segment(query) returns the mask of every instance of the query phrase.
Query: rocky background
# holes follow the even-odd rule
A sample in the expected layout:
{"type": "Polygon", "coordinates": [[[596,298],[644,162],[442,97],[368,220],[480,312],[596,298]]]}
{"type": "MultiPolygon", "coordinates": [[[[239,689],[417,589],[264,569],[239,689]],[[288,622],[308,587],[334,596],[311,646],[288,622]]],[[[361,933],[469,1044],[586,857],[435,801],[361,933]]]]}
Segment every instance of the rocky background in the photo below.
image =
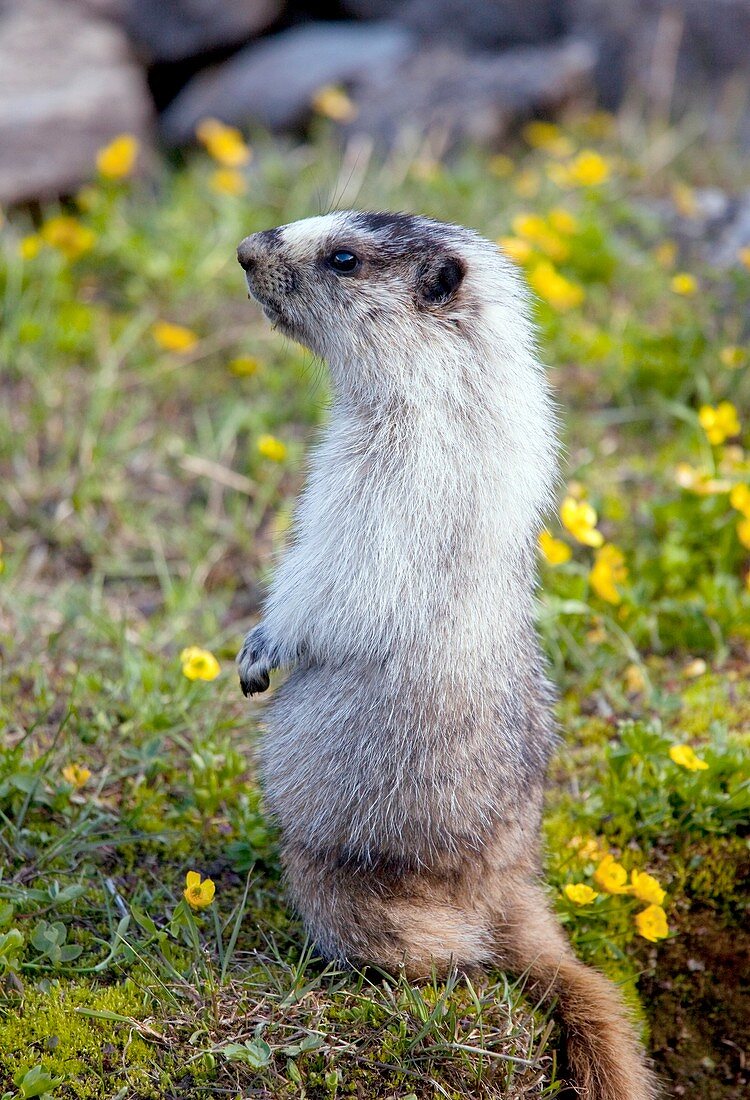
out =
{"type": "Polygon", "coordinates": [[[319,4],[302,0],[0,0],[0,203],[9,204],[68,194],[91,175],[96,151],[117,133],[132,132],[148,147],[179,147],[193,142],[196,124],[208,115],[240,127],[303,134],[311,116],[313,99],[322,87],[339,86],[348,93],[330,113],[345,136],[365,133],[382,148],[397,142],[427,143],[436,156],[466,139],[496,147],[529,117],[550,117],[570,103],[615,109],[629,96],[651,115],[668,118],[698,104],[716,128],[750,147],[750,0],[324,0],[319,4]]]}

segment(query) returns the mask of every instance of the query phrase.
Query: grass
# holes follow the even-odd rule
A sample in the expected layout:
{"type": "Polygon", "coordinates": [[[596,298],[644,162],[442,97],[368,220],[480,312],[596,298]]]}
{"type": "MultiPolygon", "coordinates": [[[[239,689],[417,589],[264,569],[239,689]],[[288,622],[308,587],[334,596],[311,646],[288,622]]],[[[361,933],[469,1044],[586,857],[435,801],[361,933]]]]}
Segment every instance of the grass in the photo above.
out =
{"type": "Polygon", "coordinates": [[[412,154],[377,163],[363,149],[338,159],[325,139],[286,151],[258,142],[244,195],[232,195],[204,153],[143,183],[100,178],[67,209],[13,215],[3,229],[0,442],[2,528],[0,722],[0,1097],[108,1097],[551,1097],[557,1093],[553,1023],[516,984],[499,975],[412,986],[402,978],[339,973],[318,962],[282,899],[276,840],[252,772],[252,745],[258,715],[240,697],[232,662],[288,529],[308,445],[326,414],[326,375],[307,352],[276,337],[246,301],[233,249],[245,234],[337,205],[415,209],[507,239],[537,291],[540,342],[564,411],[566,526],[551,516],[538,619],[560,695],[561,745],[551,771],[546,827],[549,888],[578,952],[616,978],[638,1013],[661,1072],[690,1096],[733,1097],[743,1093],[739,961],[748,950],[741,906],[747,874],[750,552],[741,486],[750,482],[747,437],[750,269],[740,256],[731,271],[710,271],[691,247],[668,240],[657,199],[675,203],[691,221],[696,185],[742,186],[750,173],[723,149],[698,150],[673,132],[651,133],[594,115],[552,135],[531,131],[509,159],[467,154],[446,168],[412,154]],[[638,932],[646,897],[601,886],[605,854],[627,875],[648,872],[657,882],[669,934],[649,940],[638,932]],[[194,644],[215,654],[222,671],[211,681],[185,677],[179,654],[194,644]],[[214,903],[194,911],[181,898],[188,869],[216,882],[214,903]],[[578,905],[564,891],[579,884],[598,896],[578,905]]]}

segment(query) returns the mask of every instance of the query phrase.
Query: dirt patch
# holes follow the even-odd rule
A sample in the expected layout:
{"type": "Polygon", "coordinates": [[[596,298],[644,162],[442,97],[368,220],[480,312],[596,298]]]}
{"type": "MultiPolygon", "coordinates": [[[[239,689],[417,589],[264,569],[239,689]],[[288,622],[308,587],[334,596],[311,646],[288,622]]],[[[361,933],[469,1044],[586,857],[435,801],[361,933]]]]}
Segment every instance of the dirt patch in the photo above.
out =
{"type": "Polygon", "coordinates": [[[709,909],[693,910],[689,926],[661,949],[657,974],[642,982],[643,1001],[649,1016],[652,1031],[651,1044],[657,1070],[668,1085],[670,1094],[695,1100],[740,1100],[748,1095],[749,1084],[750,1016],[748,1012],[748,987],[750,983],[750,932],[739,927],[726,927],[718,914],[709,909]]]}

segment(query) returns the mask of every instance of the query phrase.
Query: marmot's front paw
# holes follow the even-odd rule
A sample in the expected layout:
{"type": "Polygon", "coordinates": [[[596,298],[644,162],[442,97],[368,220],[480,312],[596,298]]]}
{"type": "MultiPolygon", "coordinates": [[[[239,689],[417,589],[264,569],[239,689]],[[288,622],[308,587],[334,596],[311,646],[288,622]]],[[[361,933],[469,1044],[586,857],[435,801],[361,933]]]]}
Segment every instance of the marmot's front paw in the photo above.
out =
{"type": "Polygon", "coordinates": [[[241,688],[245,697],[264,692],[270,686],[270,670],[276,666],[262,626],[258,626],[247,634],[237,660],[241,688]]]}

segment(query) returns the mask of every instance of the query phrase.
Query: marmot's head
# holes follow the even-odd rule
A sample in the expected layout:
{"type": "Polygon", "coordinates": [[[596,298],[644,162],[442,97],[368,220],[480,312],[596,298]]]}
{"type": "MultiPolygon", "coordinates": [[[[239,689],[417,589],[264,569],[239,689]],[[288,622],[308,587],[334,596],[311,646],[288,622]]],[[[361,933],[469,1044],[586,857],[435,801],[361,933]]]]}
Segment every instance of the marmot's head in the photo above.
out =
{"type": "Polygon", "coordinates": [[[238,247],[238,259],[246,273],[248,289],[277,328],[328,360],[337,382],[348,389],[357,383],[372,392],[372,386],[401,382],[412,384],[432,368],[434,383],[445,360],[468,360],[490,339],[497,352],[498,330],[506,330],[509,341],[529,347],[531,335],[526,316],[525,297],[513,267],[495,245],[467,229],[414,215],[349,211],[314,217],[246,237],[238,247]],[[355,363],[360,372],[357,381],[350,376],[355,363]]]}

